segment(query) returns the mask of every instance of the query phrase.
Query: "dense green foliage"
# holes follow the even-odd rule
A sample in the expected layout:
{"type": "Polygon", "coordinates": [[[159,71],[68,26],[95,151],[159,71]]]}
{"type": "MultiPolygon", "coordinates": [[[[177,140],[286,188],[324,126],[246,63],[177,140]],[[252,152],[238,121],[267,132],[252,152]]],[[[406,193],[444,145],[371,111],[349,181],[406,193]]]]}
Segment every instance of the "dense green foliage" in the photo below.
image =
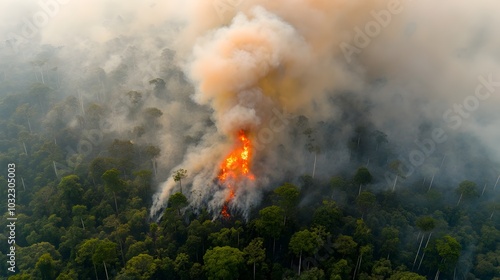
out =
{"type": "MultiPolygon", "coordinates": [[[[180,169],[171,174],[179,185],[179,191],[169,197],[168,204],[157,221],[148,215],[157,182],[155,160],[161,153],[160,148],[137,139],[146,134],[153,136],[159,124],[154,121],[164,113],[156,108],[140,108],[141,92],[128,92],[130,116],[145,120],[144,125],[132,128],[129,137],[117,139],[115,133],[102,128],[106,115],[110,114],[105,102],[88,104],[69,127],[66,120],[80,110],[78,100],[72,96],[58,100],[56,90],[37,82],[22,92],[4,96],[0,101],[1,116],[0,167],[12,162],[17,165],[17,274],[7,274],[7,240],[5,235],[0,236],[0,272],[11,279],[172,279],[420,279],[433,278],[437,275],[449,279],[460,273],[466,279],[493,279],[500,277],[500,221],[497,214],[498,204],[479,194],[476,184],[470,181],[448,186],[422,187],[420,183],[393,191],[393,187],[380,182],[383,175],[357,165],[356,159],[361,151],[359,138],[349,145],[356,166],[347,172],[332,175],[327,179],[305,175],[276,183],[248,217],[233,212],[231,219],[222,219],[204,209],[192,209],[186,196],[189,186],[182,182],[189,170],[180,169]]],[[[388,141],[382,132],[373,131],[377,151],[386,154],[388,141]]],[[[296,117],[291,129],[301,131],[304,121],[303,117],[296,117]]],[[[387,154],[373,160],[382,165],[386,163],[387,154]]],[[[153,85],[166,84],[160,79],[151,81],[153,85]]],[[[0,225],[5,229],[7,221],[5,214],[0,225]]],[[[296,133],[297,137],[313,137],[309,134],[296,133]]],[[[2,188],[2,197],[7,197],[7,190],[2,188]]],[[[5,177],[0,177],[3,186],[7,185],[5,177]]],[[[6,206],[2,204],[2,213],[6,213],[6,206]]]]}

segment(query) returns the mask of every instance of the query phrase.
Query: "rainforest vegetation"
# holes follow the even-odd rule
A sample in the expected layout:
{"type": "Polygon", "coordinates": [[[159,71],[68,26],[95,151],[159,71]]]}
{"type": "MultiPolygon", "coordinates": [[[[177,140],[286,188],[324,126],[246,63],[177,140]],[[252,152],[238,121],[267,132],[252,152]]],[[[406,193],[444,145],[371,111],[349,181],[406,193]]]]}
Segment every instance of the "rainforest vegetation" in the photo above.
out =
{"type": "MultiPolygon", "coordinates": [[[[0,100],[0,165],[6,170],[0,179],[2,197],[7,197],[7,164],[14,163],[16,167],[16,274],[7,271],[9,247],[6,234],[0,235],[0,272],[9,279],[303,279],[433,279],[436,275],[443,279],[500,279],[500,223],[497,203],[491,197],[499,193],[486,192],[475,182],[466,180],[456,184],[436,183],[430,188],[430,178],[421,178],[396,189],[370,166],[398,163],[388,160],[392,143],[382,132],[360,127],[366,137],[355,137],[346,145],[351,151],[351,162],[358,166],[325,177],[313,178],[311,174],[291,174],[264,193],[264,200],[245,216],[236,211],[227,217],[190,207],[181,181],[192,171],[184,170],[166,176],[173,177],[179,183],[159,217],[150,217],[149,210],[158,183],[155,160],[162,151],[160,147],[136,140],[144,135],[154,135],[160,124],[154,120],[164,113],[161,108],[143,108],[140,101],[148,95],[164,95],[159,98],[166,98],[163,79],[150,80],[151,87],[145,93],[124,91],[128,101],[127,115],[144,119],[144,124],[133,128],[127,137],[108,132],[100,127],[111,111],[105,102],[80,103],[77,95],[59,96],[55,77],[51,83],[17,81],[20,86],[11,81],[2,81],[1,88],[4,93],[0,100]],[[360,162],[369,153],[373,161],[368,167],[360,162]]],[[[290,137],[305,138],[310,137],[311,126],[304,117],[298,116],[291,123],[295,134],[290,137]]],[[[7,204],[1,203],[1,228],[8,226],[7,204]]]]}

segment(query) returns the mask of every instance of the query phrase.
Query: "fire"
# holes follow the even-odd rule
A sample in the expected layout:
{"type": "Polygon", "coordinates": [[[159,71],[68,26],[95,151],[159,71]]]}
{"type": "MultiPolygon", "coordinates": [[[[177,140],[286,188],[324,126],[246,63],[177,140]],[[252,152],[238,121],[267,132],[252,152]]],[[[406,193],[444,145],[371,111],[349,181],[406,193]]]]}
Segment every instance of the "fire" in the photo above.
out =
{"type": "Polygon", "coordinates": [[[250,171],[250,164],[252,153],[251,141],[243,130],[240,130],[238,134],[237,141],[233,150],[223,161],[221,164],[220,171],[218,178],[219,182],[230,190],[220,214],[225,218],[229,218],[228,205],[231,202],[235,195],[235,183],[241,182],[244,178],[254,180],[254,176],[250,171]]]}

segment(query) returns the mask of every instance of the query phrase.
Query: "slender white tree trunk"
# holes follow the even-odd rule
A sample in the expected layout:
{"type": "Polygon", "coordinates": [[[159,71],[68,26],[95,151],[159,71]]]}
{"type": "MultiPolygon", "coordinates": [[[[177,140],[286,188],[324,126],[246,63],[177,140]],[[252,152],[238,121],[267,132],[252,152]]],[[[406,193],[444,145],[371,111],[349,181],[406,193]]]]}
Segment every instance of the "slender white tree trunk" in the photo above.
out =
{"type": "Polygon", "coordinates": [[[103,260],[103,263],[105,270],[106,275],[106,279],[109,280],[108,272],[107,269],[106,264],[103,260]]]}
{"type": "Polygon", "coordinates": [[[425,250],[428,246],[430,238],[432,234],[432,231],[429,235],[425,245],[424,248],[423,254],[418,266],[417,271],[420,269],[422,262],[425,256],[425,252],[426,254],[425,250]]]}
{"type": "Polygon", "coordinates": [[[302,274],[301,273],[301,262],[302,250],[299,255],[299,264],[298,275],[302,274]]]}
{"type": "Polygon", "coordinates": [[[499,175],[494,186],[493,190],[496,190],[497,185],[500,179],[500,175],[499,175]]]}
{"type": "Polygon", "coordinates": [[[422,234],[422,236],[417,252],[413,263],[412,270],[413,270],[419,254],[423,241],[425,234],[426,233],[422,234]]]}
{"type": "Polygon", "coordinates": [[[95,263],[93,263],[95,275],[96,277],[97,280],[98,278],[98,276],[95,263]]]}
{"type": "Polygon", "coordinates": [[[431,181],[429,185],[428,191],[430,191],[432,186],[435,174],[432,176],[432,177],[431,181]]]}
{"type": "Polygon", "coordinates": [[[458,207],[461,201],[463,196],[463,194],[462,192],[457,203],[457,205],[458,207]]]}
{"type": "Polygon", "coordinates": [[[437,270],[434,280],[438,280],[439,278],[439,276],[440,272],[438,268],[438,272],[437,270]]]}

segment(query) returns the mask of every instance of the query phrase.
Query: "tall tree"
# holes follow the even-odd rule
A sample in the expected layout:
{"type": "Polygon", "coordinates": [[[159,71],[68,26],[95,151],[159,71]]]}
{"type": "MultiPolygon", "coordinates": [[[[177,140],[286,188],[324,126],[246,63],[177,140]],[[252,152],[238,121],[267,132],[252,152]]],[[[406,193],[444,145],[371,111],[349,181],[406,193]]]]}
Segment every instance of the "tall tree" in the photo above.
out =
{"type": "Polygon", "coordinates": [[[178,193],[175,193],[169,198],[167,203],[168,207],[173,209],[177,212],[180,217],[181,213],[181,209],[187,206],[188,202],[186,197],[180,192],[176,192],[178,193]]]}
{"type": "Polygon", "coordinates": [[[361,167],[359,168],[358,168],[353,178],[354,183],[357,185],[359,185],[359,190],[358,194],[360,194],[362,185],[365,185],[371,183],[373,179],[372,175],[366,167],[361,167]]]}
{"type": "Polygon", "coordinates": [[[147,254],[139,254],[129,260],[126,264],[124,269],[124,273],[128,276],[133,277],[133,279],[144,280],[151,279],[156,272],[157,268],[156,262],[155,262],[153,257],[147,254]]]}
{"type": "Polygon", "coordinates": [[[107,190],[113,194],[114,201],[115,203],[115,207],[116,213],[118,213],[118,209],[116,196],[116,192],[122,190],[122,189],[125,185],[125,181],[119,178],[120,172],[120,171],[115,168],[114,168],[105,172],[102,176],[103,181],[105,182],[105,186],[106,190],[107,190]]]}
{"type": "Polygon", "coordinates": [[[437,252],[441,259],[438,264],[438,269],[436,274],[438,278],[440,272],[444,272],[449,271],[454,268],[457,263],[460,256],[461,246],[459,242],[454,238],[446,234],[444,237],[436,241],[436,248],[437,252]]]}
{"type": "Polygon", "coordinates": [[[302,257],[303,253],[311,254],[317,251],[322,244],[322,240],[314,231],[310,231],[306,229],[295,233],[291,237],[289,245],[290,250],[297,256],[299,257],[299,263],[298,274],[301,275],[302,257]]]}
{"type": "Polygon", "coordinates": [[[290,217],[296,213],[299,200],[300,190],[294,185],[289,183],[285,183],[285,184],[281,186],[274,190],[274,199],[276,204],[284,210],[284,217],[283,224],[286,225],[287,218],[290,217]]]}
{"type": "Polygon", "coordinates": [[[463,199],[465,199],[470,200],[470,199],[479,197],[479,191],[478,191],[476,183],[473,182],[468,180],[463,180],[459,185],[459,186],[456,191],[459,195],[459,199],[457,205],[458,206],[462,200],[463,199]]]}
{"type": "Polygon", "coordinates": [[[55,261],[54,261],[49,253],[44,253],[38,260],[36,264],[36,269],[38,270],[41,275],[41,280],[45,280],[55,279],[56,267],[55,261]]]}
{"type": "Polygon", "coordinates": [[[187,176],[187,170],[183,169],[179,169],[175,171],[173,175],[173,178],[175,182],[179,182],[180,190],[181,194],[182,192],[182,179],[186,178],[187,176]]]}
{"type": "Polygon", "coordinates": [[[265,260],[265,250],[263,247],[263,240],[260,238],[256,238],[251,241],[247,247],[245,247],[243,251],[247,260],[247,264],[249,264],[253,265],[253,279],[255,280],[256,276],[256,264],[265,260]]]}
{"type": "Polygon", "coordinates": [[[226,246],[223,247],[216,247],[212,249],[207,250],[203,258],[205,264],[205,268],[209,280],[225,280],[238,279],[240,274],[240,270],[244,262],[244,254],[239,249],[226,246]]]}
{"type": "Polygon", "coordinates": [[[256,220],[255,224],[258,232],[265,237],[272,238],[273,240],[273,255],[275,252],[275,244],[276,238],[280,237],[284,228],[283,220],[285,216],[283,209],[277,206],[269,206],[259,211],[259,215],[260,217],[256,220]]]}
{"type": "MultiPolygon", "coordinates": [[[[414,268],[416,262],[422,245],[422,243],[426,233],[431,231],[434,229],[435,225],[435,220],[431,217],[427,216],[423,216],[423,217],[418,218],[416,222],[417,227],[422,231],[422,237],[413,263],[413,267],[411,268],[414,268]]],[[[428,239],[425,248],[427,247],[428,243],[432,233],[429,233],[428,239]]],[[[425,255],[425,251],[422,257],[422,261],[425,255]]]]}

